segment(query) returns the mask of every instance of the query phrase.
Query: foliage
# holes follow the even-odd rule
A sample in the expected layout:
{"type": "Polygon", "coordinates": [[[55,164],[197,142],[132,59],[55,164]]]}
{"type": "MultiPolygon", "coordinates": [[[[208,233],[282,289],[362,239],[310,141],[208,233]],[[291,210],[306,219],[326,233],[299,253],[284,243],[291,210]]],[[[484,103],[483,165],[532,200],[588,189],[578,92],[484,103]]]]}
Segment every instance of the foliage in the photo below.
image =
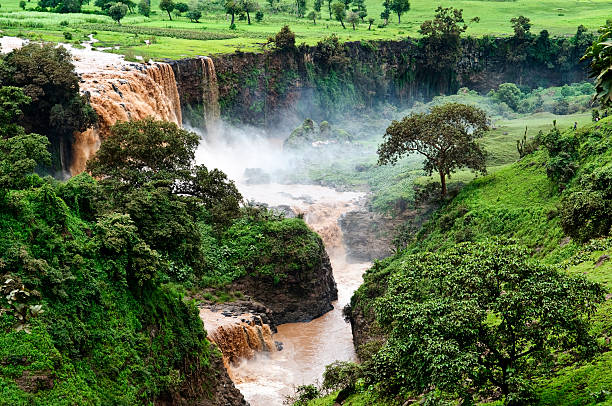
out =
{"type": "Polygon", "coordinates": [[[612,21],[608,20],[607,25],[600,28],[600,35],[595,41],[587,50],[582,60],[590,60],[591,77],[596,78],[596,84],[597,96],[603,105],[612,105],[612,21]]]}
{"type": "Polygon", "coordinates": [[[401,23],[401,15],[410,10],[410,5],[409,0],[391,0],[390,4],[389,9],[397,14],[398,18],[398,24],[401,23]]]}
{"type": "Polygon", "coordinates": [[[3,197],[2,189],[21,189],[29,186],[30,182],[26,176],[32,173],[37,164],[50,163],[50,157],[47,149],[49,142],[45,137],[35,134],[26,134],[23,128],[19,124],[23,116],[21,108],[30,102],[30,98],[26,96],[20,88],[3,86],[0,90],[0,197],[3,197]]]}
{"type": "Polygon", "coordinates": [[[171,0],[160,0],[159,7],[162,11],[166,11],[170,20],[172,20],[171,13],[174,9],[175,7],[175,3],[171,0]]]}
{"type": "Polygon", "coordinates": [[[268,38],[268,43],[273,43],[275,49],[281,52],[289,52],[295,50],[295,35],[286,24],[277,34],[273,37],[268,38]]]}
{"type": "Polygon", "coordinates": [[[118,3],[114,3],[108,8],[108,12],[109,16],[119,24],[120,24],[120,20],[126,15],[128,11],[128,7],[124,4],[120,2],[116,2],[118,3]]]}
{"type": "Polygon", "coordinates": [[[332,4],[331,9],[335,19],[340,22],[343,28],[345,29],[344,23],[343,21],[346,17],[346,8],[344,4],[338,1],[337,1],[332,4]]]}
{"type": "Polygon", "coordinates": [[[386,294],[376,302],[376,315],[381,326],[388,326],[389,337],[387,342],[374,358],[374,379],[383,390],[394,392],[400,388],[419,393],[432,387],[457,394],[470,403],[475,391],[486,392],[485,388],[499,388],[509,404],[524,404],[533,397],[529,380],[538,368],[545,368],[552,359],[553,352],[560,349],[575,349],[584,354],[592,352],[595,344],[589,333],[588,318],[604,295],[601,286],[581,278],[570,277],[530,259],[527,251],[517,246],[494,242],[481,244],[463,244],[441,254],[427,253],[403,258],[393,270],[386,294]]]}
{"type": "Polygon", "coordinates": [[[32,43],[11,52],[4,56],[0,69],[0,86],[13,86],[21,88],[24,94],[32,100],[22,107],[23,116],[19,124],[24,127],[26,132],[32,132],[47,136],[53,145],[59,145],[61,139],[71,139],[75,131],[83,131],[95,121],[96,115],[84,96],[80,95],[78,78],[75,74],[70,55],[65,48],[51,45],[32,43]]]}
{"type": "Polygon", "coordinates": [[[498,90],[496,92],[492,92],[492,97],[506,104],[515,111],[518,111],[519,103],[523,95],[521,91],[515,84],[511,83],[503,83],[498,86],[498,90]]]}
{"type": "MultiPolygon", "coordinates": [[[[426,67],[437,72],[442,72],[454,66],[460,54],[460,35],[467,30],[468,26],[463,17],[463,10],[454,8],[444,8],[440,5],[436,10],[435,19],[424,21],[420,27],[419,33],[424,37],[422,41],[425,55],[424,63],[426,67]]],[[[476,17],[471,20],[477,23],[480,18],[476,17]]]]}
{"type": "Polygon", "coordinates": [[[197,10],[189,10],[186,15],[189,19],[191,22],[198,23],[200,18],[202,17],[202,15],[201,11],[197,10]]]}
{"type": "Polygon", "coordinates": [[[525,39],[529,34],[532,25],[530,22],[529,18],[522,16],[518,16],[520,17],[515,17],[510,20],[513,28],[515,38],[520,39],[525,39]]]}
{"type": "MultiPolygon", "coordinates": [[[[101,146],[94,159],[89,161],[87,168],[93,175],[101,178],[101,183],[109,192],[112,197],[116,191],[128,192],[144,187],[163,188],[162,196],[168,193],[173,195],[170,199],[188,200],[183,204],[199,203],[208,211],[212,221],[220,226],[227,224],[238,215],[239,202],[242,198],[232,181],[228,180],[225,174],[216,169],[209,171],[205,166],[193,166],[195,152],[199,139],[197,134],[181,129],[174,123],[155,121],[149,118],[141,121],[117,123],[111,129],[111,134],[101,146]],[[196,200],[191,201],[188,196],[196,200]]],[[[114,199],[125,204],[131,199],[124,199],[125,196],[117,195],[114,199]]],[[[150,194],[142,197],[149,200],[150,194]]]]}
{"type": "Polygon", "coordinates": [[[138,9],[139,13],[146,17],[149,17],[151,11],[150,0],[141,0],[138,4],[138,9]]]}
{"type": "Polygon", "coordinates": [[[486,114],[480,109],[466,105],[449,103],[441,106],[434,106],[428,114],[420,113],[412,114],[399,121],[393,121],[386,131],[383,143],[378,147],[379,164],[395,163],[401,157],[412,152],[417,152],[425,157],[424,170],[430,174],[436,170],[441,177],[441,195],[447,195],[446,176],[450,177],[451,173],[462,167],[467,167],[473,170],[485,173],[486,169],[485,163],[486,153],[476,142],[488,128],[486,114]]]}

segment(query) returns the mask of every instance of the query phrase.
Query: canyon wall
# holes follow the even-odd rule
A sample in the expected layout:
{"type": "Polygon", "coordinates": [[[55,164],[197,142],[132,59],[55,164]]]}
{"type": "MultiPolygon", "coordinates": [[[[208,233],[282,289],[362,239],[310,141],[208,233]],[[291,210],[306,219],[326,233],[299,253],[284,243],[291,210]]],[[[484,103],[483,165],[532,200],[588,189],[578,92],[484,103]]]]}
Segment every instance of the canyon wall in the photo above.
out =
{"type": "MultiPolygon", "coordinates": [[[[461,87],[468,87],[485,93],[502,83],[511,82],[530,87],[562,85],[587,80],[586,64],[580,64],[579,60],[589,40],[578,35],[574,38],[545,38],[542,45],[537,40],[522,47],[511,38],[466,39],[462,41],[461,54],[448,70],[435,65],[438,55],[425,50],[421,42],[413,40],[339,43],[332,41],[324,41],[315,46],[301,46],[292,50],[257,53],[237,53],[213,57],[219,89],[219,105],[224,120],[230,122],[272,127],[288,121],[292,124],[300,122],[307,116],[318,121],[366,110],[383,103],[405,106],[415,100],[428,100],[437,95],[454,93],[461,87]],[[523,52],[517,55],[515,47],[523,52]]],[[[197,78],[190,77],[184,86],[188,87],[181,100],[184,105],[198,103],[200,91],[195,88],[198,82],[197,78]]],[[[193,64],[192,59],[173,62],[176,73],[178,67],[193,64]]]]}

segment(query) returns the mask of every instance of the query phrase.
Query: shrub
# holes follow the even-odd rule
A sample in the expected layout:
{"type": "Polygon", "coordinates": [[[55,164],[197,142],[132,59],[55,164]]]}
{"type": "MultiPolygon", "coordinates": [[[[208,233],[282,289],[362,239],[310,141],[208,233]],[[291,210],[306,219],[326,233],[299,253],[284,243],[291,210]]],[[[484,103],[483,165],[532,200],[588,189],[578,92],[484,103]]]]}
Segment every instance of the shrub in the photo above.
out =
{"type": "Polygon", "coordinates": [[[354,387],[358,379],[363,376],[360,366],[352,362],[337,361],[326,366],[323,375],[323,382],[322,386],[324,390],[331,391],[341,390],[347,388],[354,387]]]}
{"type": "Polygon", "coordinates": [[[295,35],[286,24],[275,36],[268,39],[268,43],[273,43],[275,48],[280,51],[290,51],[295,49],[295,35]]]}
{"type": "Polygon", "coordinates": [[[264,14],[261,10],[258,10],[255,15],[255,19],[257,22],[261,22],[263,20],[264,14]]]}
{"type": "Polygon", "coordinates": [[[605,199],[603,193],[596,191],[576,191],[563,199],[561,211],[561,225],[565,233],[579,242],[583,242],[595,237],[607,235],[612,225],[612,218],[610,214],[612,207],[610,200],[605,199]]]}
{"type": "Polygon", "coordinates": [[[63,35],[66,40],[72,40],[73,38],[72,33],[68,32],[63,32],[63,35]]]}

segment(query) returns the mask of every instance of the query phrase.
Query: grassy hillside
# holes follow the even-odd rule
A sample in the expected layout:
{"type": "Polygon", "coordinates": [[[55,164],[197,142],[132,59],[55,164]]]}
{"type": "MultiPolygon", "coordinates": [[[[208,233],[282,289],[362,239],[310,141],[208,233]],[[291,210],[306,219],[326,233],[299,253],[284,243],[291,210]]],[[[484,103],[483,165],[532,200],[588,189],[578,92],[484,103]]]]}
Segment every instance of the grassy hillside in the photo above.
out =
{"type": "MultiPolygon", "coordinates": [[[[569,140],[575,147],[565,149],[572,158],[564,165],[575,168],[573,175],[563,181],[554,180],[554,163],[557,155],[549,144],[516,163],[498,170],[492,174],[472,181],[451,201],[437,212],[406,247],[394,257],[379,262],[364,275],[364,283],[352,298],[352,315],[357,311],[365,315],[372,332],[385,336],[391,325],[378,325],[380,298],[387,290],[387,282],[401,273],[411,255],[432,252],[442,253],[464,241],[487,243],[498,238],[507,239],[526,246],[532,257],[559,268],[563,274],[583,277],[603,285],[609,293],[612,288],[612,240],[607,229],[602,237],[583,242],[577,237],[571,240],[566,233],[579,236],[578,231],[589,227],[590,220],[598,223],[609,221],[609,180],[605,174],[612,166],[612,120],[608,118],[575,131],[571,130],[555,135],[556,139],[569,140]],[[598,192],[599,199],[591,204],[603,204],[608,209],[582,217],[579,226],[567,229],[573,215],[579,215],[572,209],[575,196],[598,192]],[[608,179],[594,183],[594,179],[608,179]]],[[[590,327],[600,346],[593,358],[577,358],[571,352],[555,354],[555,365],[541,372],[534,381],[537,405],[581,405],[612,404],[612,362],[610,341],[612,333],[612,296],[608,293],[591,318],[590,327]]],[[[351,396],[348,404],[361,405],[370,404],[372,397],[376,398],[376,386],[358,386],[357,393],[351,396]]],[[[364,347],[361,353],[365,354],[364,363],[366,382],[372,353],[364,347]]],[[[336,392],[309,405],[332,405],[336,392]]],[[[405,398],[401,397],[376,401],[403,404],[405,398]]],[[[490,399],[482,402],[501,404],[490,399]]],[[[583,216],[588,206],[581,206],[583,216]]]]}
{"type": "MultiPolygon", "coordinates": [[[[320,21],[315,25],[307,19],[295,17],[295,2],[283,0],[275,6],[279,11],[273,12],[267,2],[261,1],[260,6],[264,14],[263,21],[247,25],[246,21],[236,21],[237,29],[231,30],[221,2],[212,2],[207,4],[199,23],[192,23],[185,17],[174,17],[170,22],[167,15],[159,9],[159,0],[151,0],[152,15],[148,18],[133,13],[125,17],[120,28],[108,16],[85,14],[60,14],[23,11],[19,8],[19,0],[5,0],[0,11],[0,29],[7,35],[17,35],[53,41],[65,41],[63,32],[70,32],[75,40],[96,30],[96,37],[104,46],[121,46],[119,52],[151,58],[176,58],[232,52],[237,49],[245,51],[258,51],[269,36],[277,32],[287,23],[296,34],[298,43],[315,44],[322,38],[332,33],[336,34],[344,41],[395,39],[410,36],[417,36],[419,27],[424,20],[431,19],[437,6],[462,8],[467,20],[479,15],[480,23],[471,26],[465,35],[478,36],[488,35],[504,36],[512,33],[510,18],[522,15],[529,17],[533,24],[532,30],[535,34],[546,28],[552,35],[567,35],[575,33],[577,26],[582,24],[592,31],[604,23],[612,13],[612,5],[605,0],[578,1],[572,0],[550,1],[476,1],[470,0],[429,2],[424,0],[412,0],[410,10],[403,16],[401,25],[397,23],[397,16],[391,16],[389,26],[382,28],[377,27],[381,22],[382,0],[365,0],[369,17],[375,18],[375,23],[369,31],[367,21],[359,25],[355,31],[349,28],[344,30],[336,20],[329,20],[326,3],[322,8],[320,21]],[[145,45],[144,39],[152,40],[152,45],[145,45]]],[[[83,6],[85,11],[100,11],[91,3],[83,6]]],[[[26,11],[37,5],[34,1],[26,3],[26,11]]],[[[312,9],[312,1],[307,1],[307,8],[312,9]]]]}

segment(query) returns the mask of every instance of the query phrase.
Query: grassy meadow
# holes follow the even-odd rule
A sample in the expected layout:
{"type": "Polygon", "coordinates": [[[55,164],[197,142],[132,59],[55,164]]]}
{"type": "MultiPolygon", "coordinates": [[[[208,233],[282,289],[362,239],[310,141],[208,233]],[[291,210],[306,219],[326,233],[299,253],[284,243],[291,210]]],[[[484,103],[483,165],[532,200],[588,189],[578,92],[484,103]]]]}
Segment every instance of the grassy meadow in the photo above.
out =
{"type": "MultiPolygon", "coordinates": [[[[305,18],[297,18],[294,12],[294,1],[283,0],[275,7],[281,11],[274,12],[266,1],[259,1],[260,7],[264,14],[263,20],[257,23],[251,15],[252,24],[236,19],[236,30],[229,30],[230,21],[223,8],[221,1],[214,1],[207,4],[199,23],[192,23],[184,16],[176,16],[170,21],[167,14],[159,9],[159,0],[151,0],[151,16],[147,18],[138,14],[128,14],[122,21],[120,26],[107,16],[98,14],[85,14],[101,10],[92,3],[83,5],[84,13],[64,14],[31,11],[36,5],[34,0],[26,3],[25,12],[19,6],[19,0],[5,0],[0,3],[0,29],[4,35],[13,35],[56,42],[65,41],[64,32],[72,33],[73,42],[82,41],[86,35],[95,32],[101,46],[119,46],[118,52],[131,57],[138,55],[146,59],[178,58],[242,51],[260,51],[267,38],[287,23],[296,34],[298,43],[315,44],[322,38],[334,33],[344,41],[399,39],[417,36],[419,27],[424,20],[431,19],[438,5],[463,9],[466,20],[480,16],[480,23],[471,25],[465,35],[478,36],[488,35],[505,36],[512,34],[510,18],[523,15],[531,19],[533,33],[546,29],[553,35],[572,35],[581,24],[594,31],[612,15],[612,3],[606,0],[546,0],[534,2],[526,0],[508,1],[464,0],[454,1],[442,0],[434,3],[424,0],[412,0],[410,10],[402,16],[402,23],[398,24],[396,15],[392,15],[387,26],[380,29],[381,20],[382,0],[365,0],[369,16],[353,30],[349,25],[344,30],[338,21],[329,18],[327,3],[323,4],[320,17],[316,24],[305,18]],[[376,19],[369,31],[367,20],[370,16],[376,19]],[[149,40],[152,44],[146,45],[145,40],[149,40]],[[137,27],[146,27],[140,32],[137,27]]],[[[308,0],[307,9],[312,9],[313,0],[308,0]]]]}

